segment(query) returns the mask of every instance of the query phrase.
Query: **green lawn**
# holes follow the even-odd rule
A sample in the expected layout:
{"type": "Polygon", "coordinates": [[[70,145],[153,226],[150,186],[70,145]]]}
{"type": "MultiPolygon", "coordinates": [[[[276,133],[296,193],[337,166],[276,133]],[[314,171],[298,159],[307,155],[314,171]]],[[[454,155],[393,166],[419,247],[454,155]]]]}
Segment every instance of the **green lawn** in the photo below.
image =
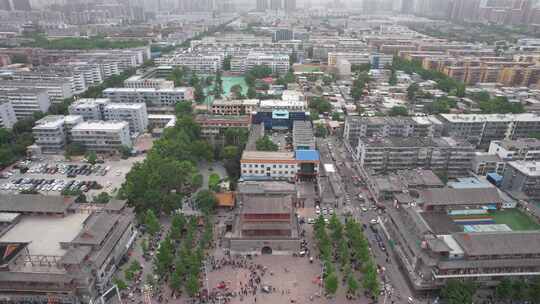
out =
{"type": "Polygon", "coordinates": [[[498,224],[504,224],[508,225],[511,229],[515,231],[526,230],[535,230],[540,229],[540,225],[535,222],[532,218],[517,209],[506,209],[508,210],[495,211],[490,213],[497,225],[498,224]]]}

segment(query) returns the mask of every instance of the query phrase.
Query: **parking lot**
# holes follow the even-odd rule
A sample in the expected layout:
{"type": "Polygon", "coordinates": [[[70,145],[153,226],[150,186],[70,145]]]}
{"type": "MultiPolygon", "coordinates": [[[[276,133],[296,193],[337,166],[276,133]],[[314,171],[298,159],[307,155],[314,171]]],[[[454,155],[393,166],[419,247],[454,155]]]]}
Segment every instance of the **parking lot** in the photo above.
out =
{"type": "Polygon", "coordinates": [[[124,181],[125,177],[135,162],[143,160],[144,156],[133,157],[125,160],[105,160],[103,163],[92,165],[80,160],[65,161],[61,156],[45,156],[42,160],[36,161],[26,161],[19,163],[12,167],[5,169],[2,173],[4,177],[0,182],[0,193],[19,193],[23,192],[32,193],[38,192],[47,195],[58,195],[64,190],[80,190],[87,195],[89,199],[101,192],[105,191],[110,194],[114,195],[124,181]]]}

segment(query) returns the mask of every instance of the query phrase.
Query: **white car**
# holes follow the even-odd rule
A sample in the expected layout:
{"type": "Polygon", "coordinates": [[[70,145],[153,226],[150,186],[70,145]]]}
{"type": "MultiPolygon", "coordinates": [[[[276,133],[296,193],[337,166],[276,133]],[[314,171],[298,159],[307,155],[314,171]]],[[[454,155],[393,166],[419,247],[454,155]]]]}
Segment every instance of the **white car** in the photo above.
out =
{"type": "Polygon", "coordinates": [[[368,212],[368,209],[366,207],[362,207],[361,210],[364,212],[368,212]]]}
{"type": "Polygon", "coordinates": [[[370,221],[371,224],[377,224],[378,223],[378,219],[376,218],[372,219],[370,221]]]}
{"type": "Polygon", "coordinates": [[[307,221],[308,224],[314,224],[315,222],[316,221],[312,218],[308,218],[307,221]]]}

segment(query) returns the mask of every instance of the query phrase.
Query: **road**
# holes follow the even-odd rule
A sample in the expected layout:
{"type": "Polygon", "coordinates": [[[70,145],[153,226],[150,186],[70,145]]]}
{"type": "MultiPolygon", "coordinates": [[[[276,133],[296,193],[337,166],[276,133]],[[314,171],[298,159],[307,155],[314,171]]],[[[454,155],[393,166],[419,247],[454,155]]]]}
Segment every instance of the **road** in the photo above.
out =
{"type": "MultiPolygon", "coordinates": [[[[339,179],[343,190],[342,199],[343,206],[339,209],[342,213],[345,209],[352,211],[352,216],[368,228],[371,220],[386,216],[377,212],[374,201],[367,199],[373,196],[366,187],[355,185],[355,176],[360,176],[360,174],[354,166],[354,162],[350,155],[346,150],[341,140],[334,136],[323,139],[318,139],[318,145],[321,155],[321,159],[323,163],[333,163],[340,176],[339,179]],[[360,202],[358,196],[360,194],[366,199],[365,203],[360,202]],[[362,212],[362,206],[369,210],[362,212]],[[331,149],[328,148],[328,142],[331,142],[331,149]],[[329,151],[332,150],[333,158],[329,151]]],[[[380,277],[382,282],[389,284],[391,292],[380,298],[379,303],[407,303],[407,299],[412,296],[413,293],[409,286],[405,277],[398,267],[398,263],[393,255],[387,250],[391,250],[388,241],[380,230],[379,225],[375,225],[377,227],[377,235],[382,239],[387,251],[382,251],[378,244],[374,231],[370,229],[364,229],[365,233],[370,245],[371,250],[378,265],[385,268],[380,277]]],[[[419,303],[416,299],[415,303],[419,303]]]]}

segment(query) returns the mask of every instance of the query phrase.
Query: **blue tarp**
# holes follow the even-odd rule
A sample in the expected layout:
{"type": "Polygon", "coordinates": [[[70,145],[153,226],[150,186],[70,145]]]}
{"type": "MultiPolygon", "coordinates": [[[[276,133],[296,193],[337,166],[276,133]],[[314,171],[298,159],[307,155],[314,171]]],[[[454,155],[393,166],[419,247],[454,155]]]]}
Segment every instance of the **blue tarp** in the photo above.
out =
{"type": "Polygon", "coordinates": [[[316,150],[296,150],[295,152],[295,156],[297,161],[319,161],[320,159],[319,152],[316,150]]]}
{"type": "Polygon", "coordinates": [[[502,183],[503,178],[504,177],[494,172],[492,172],[487,174],[487,180],[498,186],[499,185],[502,183]]]}

